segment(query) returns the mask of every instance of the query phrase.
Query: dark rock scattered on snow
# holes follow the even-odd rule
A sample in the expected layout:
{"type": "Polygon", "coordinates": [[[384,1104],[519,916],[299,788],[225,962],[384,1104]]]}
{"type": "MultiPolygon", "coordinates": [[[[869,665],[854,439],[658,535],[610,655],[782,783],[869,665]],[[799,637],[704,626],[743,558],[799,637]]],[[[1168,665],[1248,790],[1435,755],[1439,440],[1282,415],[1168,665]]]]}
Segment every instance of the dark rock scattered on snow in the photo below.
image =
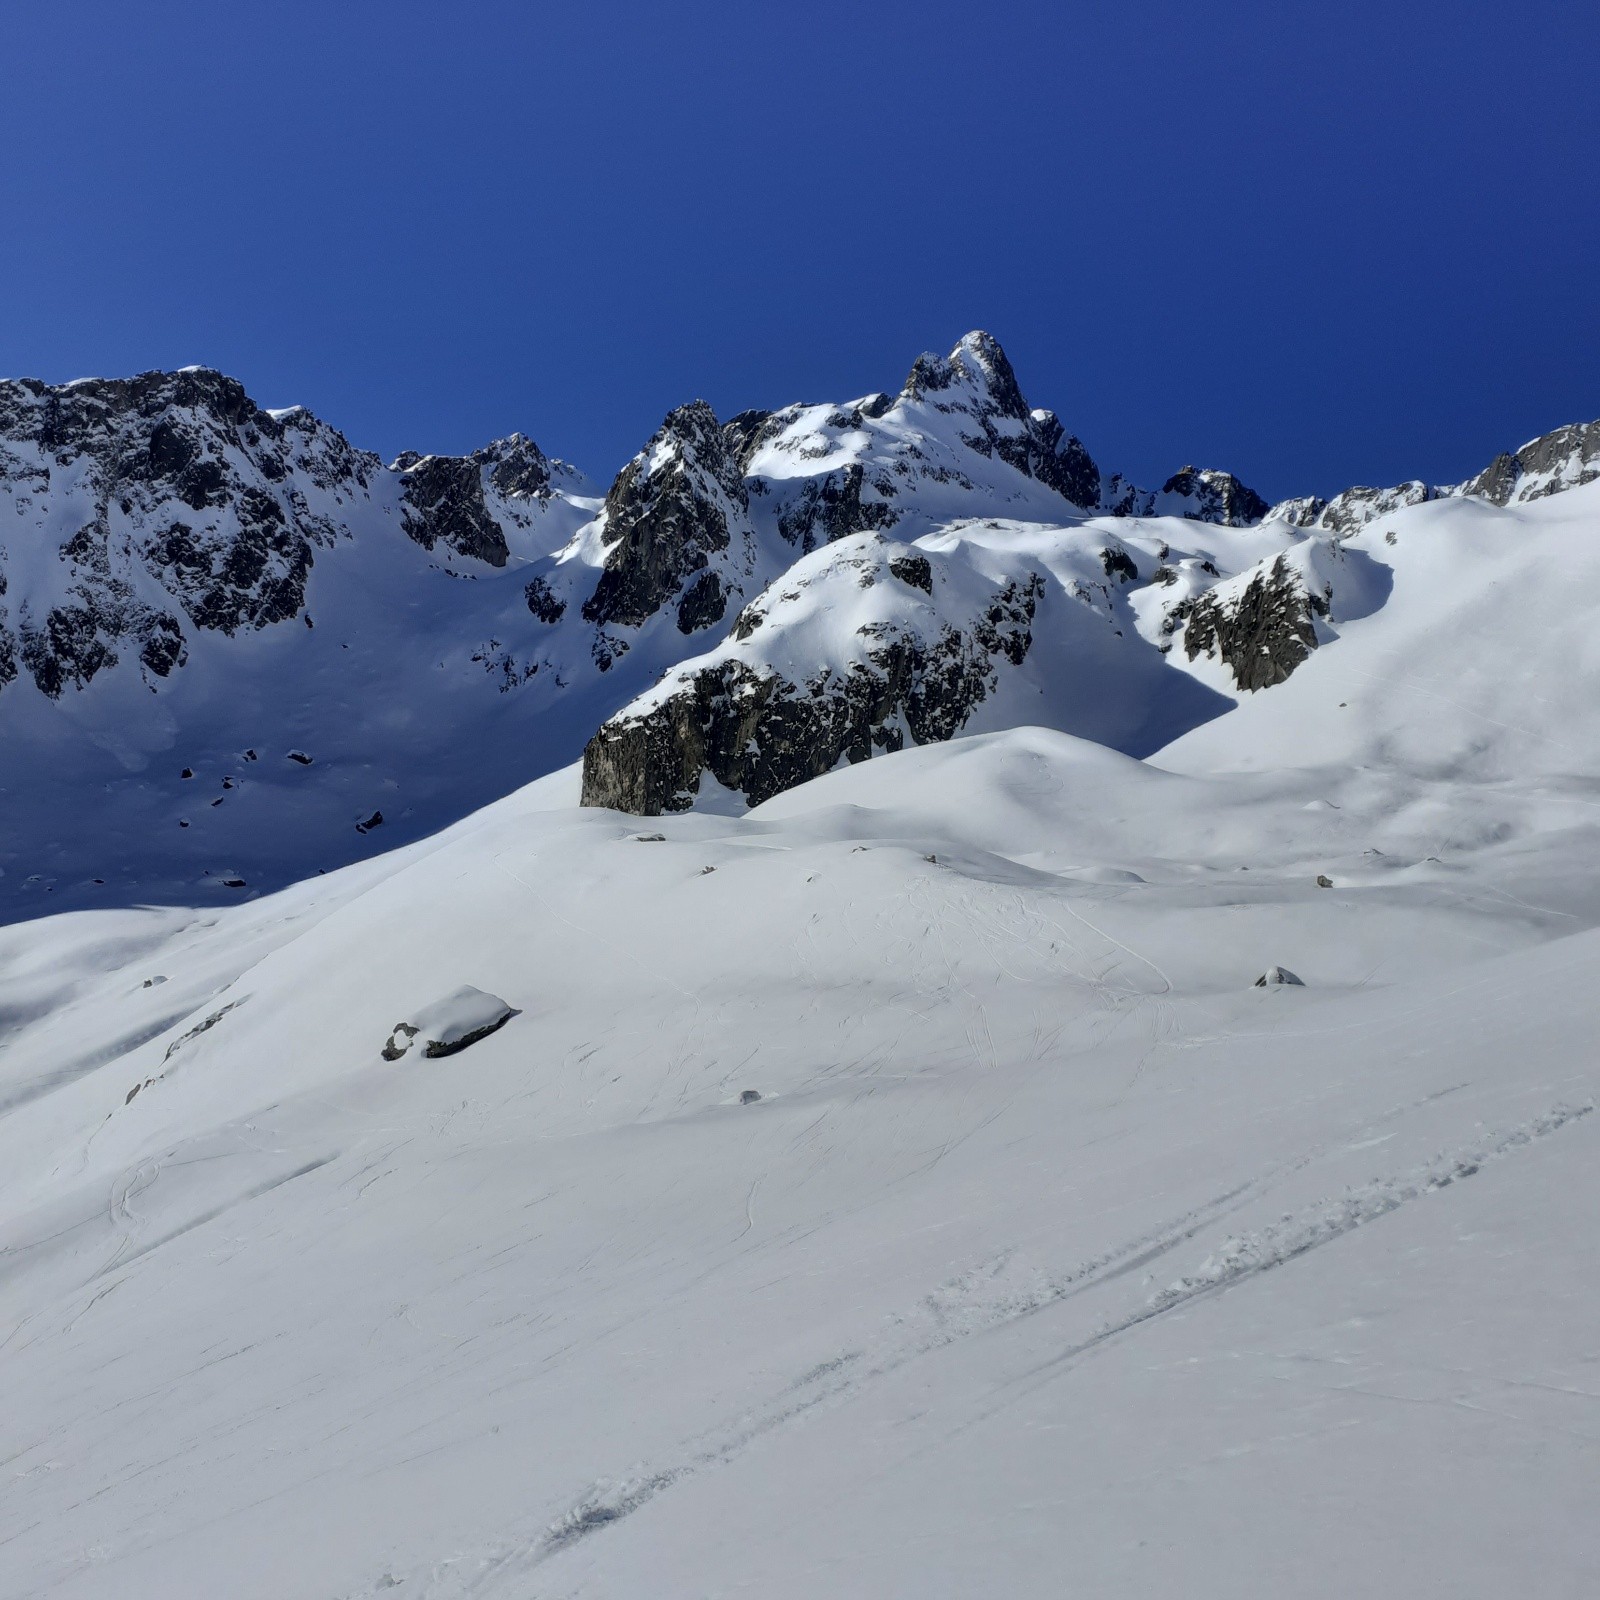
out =
{"type": "Polygon", "coordinates": [[[232,1001],[207,1016],[198,1024],[188,1030],[168,1045],[164,1058],[169,1060],[178,1049],[211,1029],[243,1001],[232,1001]]]}
{"type": "Polygon", "coordinates": [[[382,825],[384,818],[381,810],[375,810],[370,816],[355,825],[358,833],[365,834],[375,827],[382,825]]]}
{"type": "Polygon", "coordinates": [[[286,758],[299,764],[307,766],[313,764],[313,757],[308,754],[298,750],[290,750],[286,758]]]}
{"type": "Polygon", "coordinates": [[[762,1097],[759,1091],[752,1089],[745,1089],[740,1093],[739,1102],[742,1106],[758,1102],[762,1097]]]}

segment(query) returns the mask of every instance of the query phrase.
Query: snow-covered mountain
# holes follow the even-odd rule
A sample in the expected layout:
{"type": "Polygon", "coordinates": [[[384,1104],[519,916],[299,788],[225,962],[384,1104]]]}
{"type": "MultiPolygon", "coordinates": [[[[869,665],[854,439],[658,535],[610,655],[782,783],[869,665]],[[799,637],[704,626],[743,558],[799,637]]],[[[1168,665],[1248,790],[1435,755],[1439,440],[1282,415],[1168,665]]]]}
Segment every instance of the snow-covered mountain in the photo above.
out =
{"type": "Polygon", "coordinates": [[[254,893],[422,836],[589,750],[585,797],[652,813],[726,790],[757,800],[847,759],[973,731],[1033,721],[1143,755],[1287,676],[1316,645],[1381,603],[1389,566],[1359,531],[1406,505],[1462,495],[1520,506],[1600,472],[1600,425],[1559,430],[1449,491],[1414,485],[1270,507],[1228,473],[1185,467],[1152,491],[1105,473],[1052,413],[1030,407],[998,342],[975,332],[944,357],[920,357],[898,393],[719,418],[701,401],[676,409],[605,493],[518,434],[463,457],[403,455],[387,466],[302,409],[263,411],[235,381],[204,369],[51,387],[25,379],[0,386],[0,912],[254,893]]]}
{"type": "MultiPolygon", "coordinates": [[[[1258,692],[1282,684],[1321,645],[1385,607],[1398,575],[1415,562],[1410,507],[1471,504],[1429,548],[1439,628],[1452,629],[1461,593],[1503,577],[1503,559],[1536,560],[1521,530],[1558,525],[1520,514],[1549,496],[1600,477],[1600,423],[1556,431],[1459,486],[1350,490],[1331,501],[1291,501],[1271,509],[1226,474],[1185,470],[1156,495],[1103,494],[1091,466],[1075,480],[1086,508],[1068,516],[1002,477],[1012,496],[990,514],[957,513],[938,466],[933,491],[898,508],[891,497],[869,530],[829,527],[830,543],[800,558],[739,613],[728,635],[710,650],[687,660],[601,725],[584,754],[584,802],[650,814],[686,808],[727,790],[750,803],[875,752],[1027,723],[1045,724],[1143,757],[1258,692]],[[1490,541],[1451,537],[1484,508],[1506,508],[1490,541]]],[[[1015,392],[1008,368],[978,358],[988,347],[973,336],[939,367],[956,416],[1002,417],[1024,438],[1040,414],[982,397],[1015,392]]],[[[923,414],[926,360],[883,420],[903,419],[919,441],[939,434],[939,422],[923,414]]],[[[807,448],[825,456],[834,441],[813,431],[807,448]]],[[[810,479],[785,504],[811,504],[810,479]]]]}
{"type": "Polygon", "coordinates": [[[381,465],[302,412],[261,412],[215,373],[5,391],[4,618],[13,670],[0,691],[0,1600],[760,1597],[766,1600],[1401,1594],[1600,1593],[1594,1526],[1600,1141],[1592,998],[1600,982],[1600,486],[1594,429],[1563,429],[1448,492],[1410,485],[1264,509],[1226,475],[1183,471],[1157,491],[1131,490],[1023,399],[994,342],[973,335],[891,395],[719,421],[703,403],[677,409],[603,496],[525,440],[381,465]]]}

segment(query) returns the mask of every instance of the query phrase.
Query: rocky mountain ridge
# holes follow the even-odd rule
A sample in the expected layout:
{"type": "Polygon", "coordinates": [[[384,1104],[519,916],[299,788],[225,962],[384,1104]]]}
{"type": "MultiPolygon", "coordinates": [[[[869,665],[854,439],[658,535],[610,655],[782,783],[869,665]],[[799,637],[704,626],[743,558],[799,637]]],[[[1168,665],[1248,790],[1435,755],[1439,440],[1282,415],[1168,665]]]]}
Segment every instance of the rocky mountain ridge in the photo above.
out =
{"type": "Polygon", "coordinates": [[[1150,491],[1103,469],[1054,413],[1030,406],[998,341],[974,332],[945,355],[919,357],[898,392],[719,417],[701,400],[676,408],[605,493],[518,433],[463,456],[404,454],[388,465],[303,409],[265,410],[235,380],[204,368],[53,386],[26,379],[0,383],[0,739],[13,757],[1,787],[0,901],[38,892],[271,884],[369,852],[375,814],[394,841],[432,828],[588,750],[586,797],[646,811],[691,803],[703,776],[748,801],[861,755],[1018,720],[1046,720],[1140,754],[1289,674],[1380,588],[1381,551],[1344,554],[1345,543],[1405,507],[1468,494],[1495,505],[1527,503],[1600,474],[1600,424],[1562,428],[1447,489],[1416,484],[1268,505],[1230,473],[1187,466],[1150,491]],[[78,845],[55,838],[62,806],[94,812],[78,845]],[[313,751],[317,760],[269,771],[258,754],[313,751]],[[220,790],[199,806],[191,783],[220,790]]]}

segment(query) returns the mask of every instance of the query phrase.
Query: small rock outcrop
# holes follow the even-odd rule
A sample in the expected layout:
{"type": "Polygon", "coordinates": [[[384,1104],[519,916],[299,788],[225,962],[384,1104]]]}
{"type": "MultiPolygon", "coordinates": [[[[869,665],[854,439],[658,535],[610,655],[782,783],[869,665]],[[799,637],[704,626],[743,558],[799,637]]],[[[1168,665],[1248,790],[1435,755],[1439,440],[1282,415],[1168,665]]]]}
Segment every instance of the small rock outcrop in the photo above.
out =
{"type": "Polygon", "coordinates": [[[1282,555],[1258,567],[1244,580],[1235,579],[1200,596],[1188,611],[1183,644],[1190,661],[1204,654],[1218,657],[1231,671],[1238,688],[1250,693],[1284,682],[1318,645],[1314,619],[1329,615],[1329,593],[1309,589],[1304,572],[1282,555]]]}

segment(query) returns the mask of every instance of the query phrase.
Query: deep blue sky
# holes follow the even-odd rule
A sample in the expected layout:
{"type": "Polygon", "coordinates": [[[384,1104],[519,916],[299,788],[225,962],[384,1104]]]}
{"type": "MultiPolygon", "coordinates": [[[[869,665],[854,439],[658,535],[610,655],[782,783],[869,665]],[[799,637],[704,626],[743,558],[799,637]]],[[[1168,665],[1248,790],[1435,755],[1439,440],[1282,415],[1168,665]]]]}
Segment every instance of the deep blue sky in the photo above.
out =
{"type": "Polygon", "coordinates": [[[1600,6],[1565,3],[1002,3],[436,3],[0,0],[0,373],[56,379],[204,362],[236,373],[263,404],[306,403],[369,448],[460,450],[516,428],[607,479],[675,403],[703,395],[719,412],[896,387],[915,355],[983,325],[1002,338],[1031,402],[1054,407],[1105,465],[1151,481],[1189,460],[1230,467],[1270,496],[1420,475],[1453,480],[1555,423],[1600,415],[1600,6]]]}

